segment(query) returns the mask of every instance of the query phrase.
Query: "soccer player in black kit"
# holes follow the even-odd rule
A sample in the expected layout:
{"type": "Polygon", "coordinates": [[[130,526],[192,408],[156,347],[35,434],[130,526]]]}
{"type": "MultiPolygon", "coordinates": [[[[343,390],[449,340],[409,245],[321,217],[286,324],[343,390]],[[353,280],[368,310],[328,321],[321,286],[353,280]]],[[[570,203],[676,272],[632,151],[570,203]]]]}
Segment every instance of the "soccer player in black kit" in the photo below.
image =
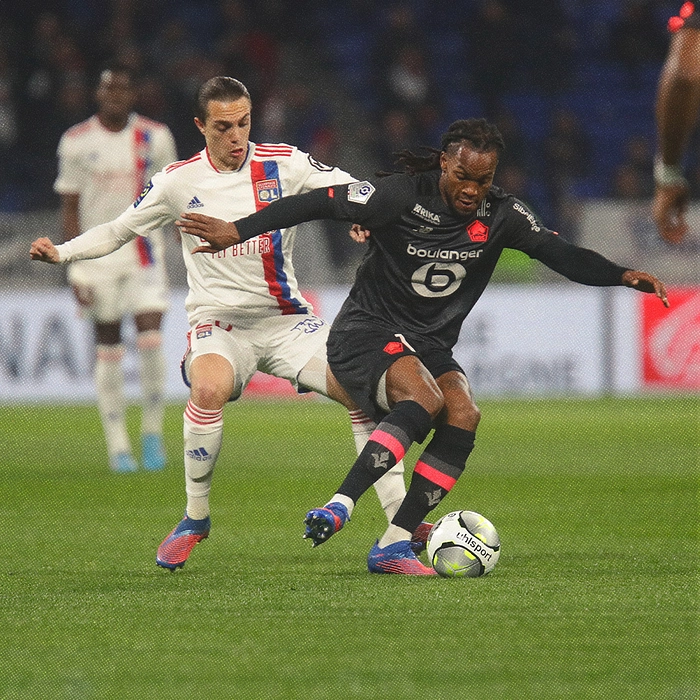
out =
{"type": "Polygon", "coordinates": [[[410,538],[458,480],[472,451],[480,414],[463,371],[451,354],[463,321],[485,289],[503,248],[519,249],[573,281],[594,286],[625,285],[656,295],[668,307],[664,285],[650,274],[618,266],[593,251],[576,247],[543,226],[522,202],[491,184],[504,143],[496,127],[481,118],[454,122],[442,138],[442,148],[427,155],[401,154],[406,171],[370,181],[325,188],[275,201],[260,212],[233,223],[187,212],[178,223],[185,231],[208,241],[194,252],[215,252],[269,230],[315,219],[335,219],[355,222],[371,232],[368,249],[349,295],[334,322],[327,345],[331,376],[366,413],[376,419],[378,426],[330,502],[307,513],[305,535],[317,546],[346,524],[359,497],[416,442],[422,443],[433,428],[433,437],[416,463],[407,495],[386,532],[368,554],[370,572],[434,576],[435,572],[417,558],[410,538]]]}

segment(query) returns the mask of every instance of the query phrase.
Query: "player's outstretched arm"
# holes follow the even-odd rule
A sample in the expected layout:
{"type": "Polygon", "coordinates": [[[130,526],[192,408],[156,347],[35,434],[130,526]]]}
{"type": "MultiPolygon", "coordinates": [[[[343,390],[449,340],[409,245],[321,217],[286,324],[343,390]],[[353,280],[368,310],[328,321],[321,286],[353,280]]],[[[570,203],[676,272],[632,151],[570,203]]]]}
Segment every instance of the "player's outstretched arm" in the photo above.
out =
{"type": "Polygon", "coordinates": [[[667,296],[664,284],[656,277],[646,272],[634,270],[626,270],[622,276],[622,282],[625,286],[633,288],[645,293],[651,293],[658,297],[667,308],[670,306],[667,296]]]}
{"type": "Polygon", "coordinates": [[[59,254],[54,244],[46,237],[37,238],[31,245],[30,250],[30,258],[33,260],[38,260],[54,264],[59,262],[59,254]]]}
{"type": "Polygon", "coordinates": [[[186,212],[181,215],[176,224],[182,232],[201,237],[209,244],[195,248],[192,253],[202,252],[209,253],[216,252],[269,231],[290,227],[306,221],[327,218],[335,219],[343,217],[336,216],[332,206],[333,197],[328,194],[329,188],[320,188],[301,194],[284,197],[271,203],[259,211],[234,222],[228,222],[202,214],[186,212]]]}
{"type": "Polygon", "coordinates": [[[201,245],[193,249],[192,253],[214,253],[225,249],[242,241],[235,223],[197,213],[185,212],[175,223],[183,233],[199,237],[207,241],[208,245],[201,245]]]}

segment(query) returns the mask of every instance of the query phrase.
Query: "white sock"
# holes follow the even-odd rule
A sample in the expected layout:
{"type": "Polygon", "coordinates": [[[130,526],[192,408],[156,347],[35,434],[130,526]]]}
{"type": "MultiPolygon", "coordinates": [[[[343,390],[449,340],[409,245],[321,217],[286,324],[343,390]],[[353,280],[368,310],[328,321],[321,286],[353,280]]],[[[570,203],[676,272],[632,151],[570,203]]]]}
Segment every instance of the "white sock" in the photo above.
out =
{"type": "MultiPolygon", "coordinates": [[[[392,521],[406,494],[406,488],[404,478],[404,465],[402,459],[397,464],[378,480],[374,485],[379,500],[389,523],[392,521]]],[[[357,454],[359,455],[376,427],[376,423],[367,416],[363,411],[359,410],[349,411],[357,454]]]]}
{"type": "Polygon", "coordinates": [[[220,451],[223,434],[223,409],[215,410],[201,409],[189,401],[185,410],[183,427],[185,478],[187,498],[187,516],[193,519],[201,519],[209,516],[209,494],[215,465],[220,451]]]}
{"type": "Polygon", "coordinates": [[[164,393],[166,370],[166,365],[162,347],[162,339],[161,332],[157,330],[150,330],[138,334],[136,344],[139,352],[140,364],[140,374],[142,393],[142,415],[141,430],[142,434],[153,434],[162,435],[165,402],[164,393]]]}
{"type": "Polygon", "coordinates": [[[387,530],[379,541],[379,547],[383,548],[389,545],[397,542],[411,539],[412,535],[409,531],[395,525],[390,524],[387,530]]]}
{"type": "Polygon", "coordinates": [[[348,518],[352,515],[355,503],[352,499],[345,495],[336,493],[333,497],[329,503],[333,502],[337,502],[343,504],[346,508],[348,512],[348,518]]]}
{"type": "Polygon", "coordinates": [[[130,453],[131,449],[126,428],[126,404],[124,394],[124,376],[122,362],[124,351],[123,345],[108,345],[98,344],[96,350],[95,379],[98,405],[108,450],[110,457],[118,453],[125,452],[130,453]]]}

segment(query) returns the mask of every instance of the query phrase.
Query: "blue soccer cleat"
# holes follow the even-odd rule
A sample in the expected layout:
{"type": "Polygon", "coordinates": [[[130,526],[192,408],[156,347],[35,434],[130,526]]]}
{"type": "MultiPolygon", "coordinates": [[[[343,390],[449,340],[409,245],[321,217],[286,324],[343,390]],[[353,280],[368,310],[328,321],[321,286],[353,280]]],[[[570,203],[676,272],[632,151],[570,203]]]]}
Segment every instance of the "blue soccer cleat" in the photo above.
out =
{"type": "Polygon", "coordinates": [[[408,540],[404,540],[388,545],[384,549],[379,548],[378,540],[369,553],[367,562],[369,573],[421,576],[433,576],[437,575],[435,570],[423,564],[417,557],[408,540]]]}
{"type": "Polygon", "coordinates": [[[338,502],[332,502],[323,507],[311,510],[307,513],[304,521],[305,525],[305,531],[303,538],[307,538],[311,539],[313,543],[313,547],[317,546],[324,542],[343,527],[350,518],[346,507],[342,504],[338,502]]]}
{"type": "Polygon", "coordinates": [[[164,469],[166,462],[166,455],[161,435],[153,433],[146,433],[142,435],[142,460],[144,468],[148,471],[158,471],[164,469]]]}
{"type": "Polygon", "coordinates": [[[195,545],[208,537],[211,525],[209,516],[199,520],[192,519],[186,515],[163,541],[157,551],[156,561],[157,565],[174,571],[177,567],[183,567],[195,545]]]}
{"type": "Polygon", "coordinates": [[[137,463],[129,452],[121,452],[110,456],[110,467],[113,472],[118,473],[129,473],[136,472],[138,468],[137,463]]]}

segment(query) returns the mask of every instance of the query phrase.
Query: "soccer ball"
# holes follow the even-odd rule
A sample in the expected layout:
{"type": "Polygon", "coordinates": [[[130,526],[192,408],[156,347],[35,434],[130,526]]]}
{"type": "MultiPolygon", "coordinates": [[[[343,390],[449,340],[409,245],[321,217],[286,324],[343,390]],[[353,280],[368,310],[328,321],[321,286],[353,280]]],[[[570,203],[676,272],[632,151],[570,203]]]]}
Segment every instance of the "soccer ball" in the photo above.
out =
{"type": "Polygon", "coordinates": [[[472,511],[461,510],[449,513],[438,520],[432,528],[427,541],[427,551],[430,562],[437,573],[444,577],[477,577],[487,574],[495,567],[500,555],[500,538],[492,523],[480,514],[472,511]]]}

